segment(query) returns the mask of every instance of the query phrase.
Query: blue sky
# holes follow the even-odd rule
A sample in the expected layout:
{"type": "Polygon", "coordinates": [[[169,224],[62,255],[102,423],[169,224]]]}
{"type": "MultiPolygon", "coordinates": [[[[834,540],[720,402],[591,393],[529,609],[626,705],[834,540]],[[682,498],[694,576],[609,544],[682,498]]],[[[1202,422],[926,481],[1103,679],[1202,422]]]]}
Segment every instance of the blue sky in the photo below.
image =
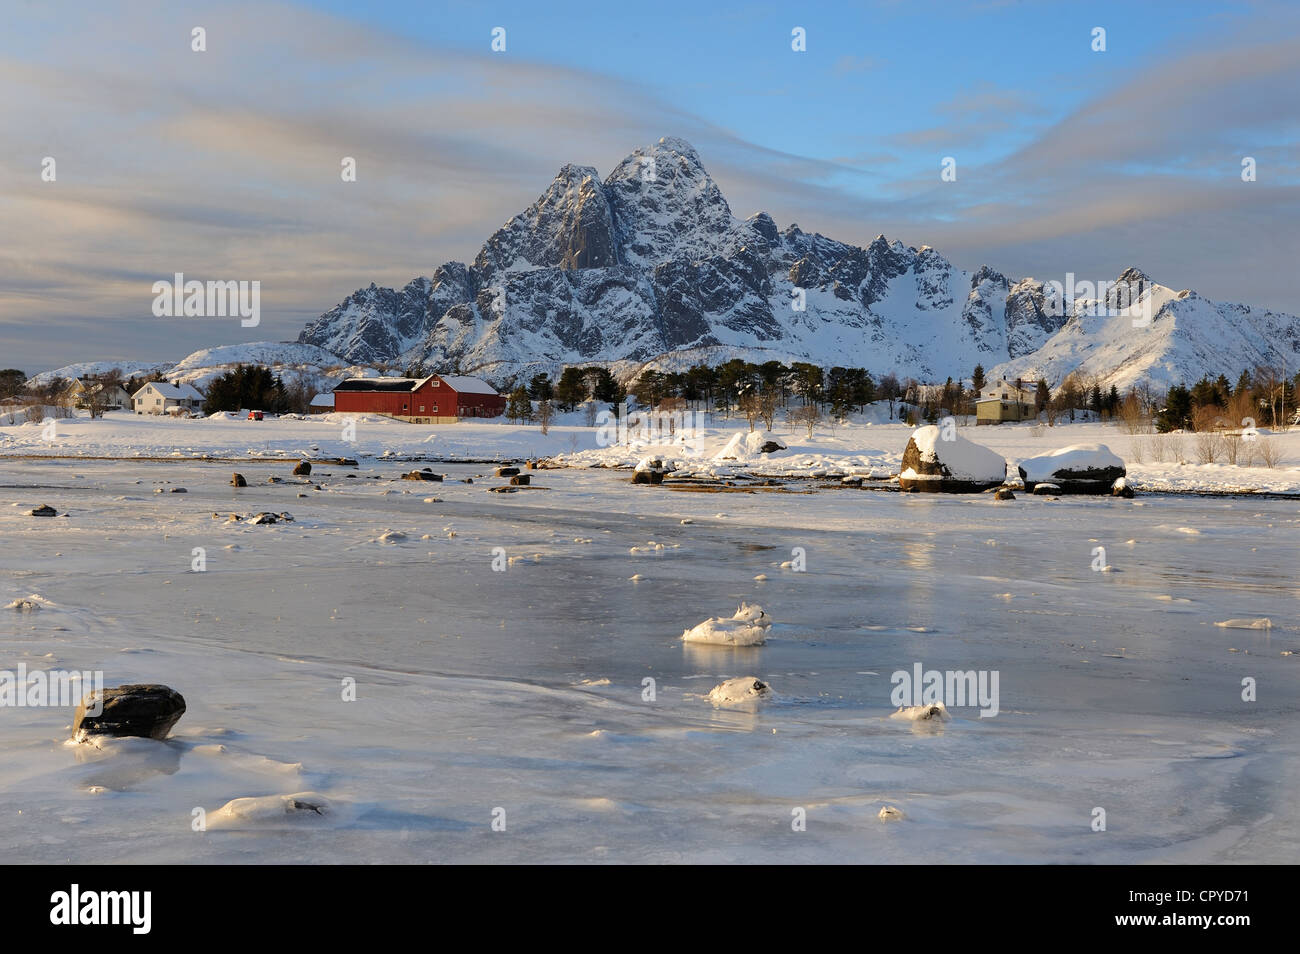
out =
{"type": "Polygon", "coordinates": [[[829,4],[312,2],[308,3],[10,2],[0,55],[0,364],[34,372],[74,361],[104,358],[178,359],[196,348],[245,340],[292,339],[304,323],[365,283],[400,285],[448,260],[470,260],[495,228],[534,199],[564,161],[593,165],[603,174],[634,149],[668,134],[692,141],[739,217],[765,209],[778,221],[861,244],[882,233],[913,245],[932,244],[961,268],[990,264],[1012,277],[1063,278],[1065,271],[1105,279],[1135,264],[1166,285],[1296,313],[1300,160],[1300,9],[1281,3],[902,2],[829,4]],[[264,322],[256,330],[208,320],[164,323],[149,314],[151,281],[180,271],[197,278],[261,280],[264,322]],[[339,182],[340,156],[358,158],[358,182],[339,182]],[[938,170],[945,155],[957,159],[958,181],[942,184],[938,170]],[[1239,161],[1248,154],[1258,161],[1258,181],[1242,183],[1239,161]],[[57,182],[38,179],[45,155],[58,160],[57,182]],[[189,49],[195,24],[208,30],[207,52],[189,49]],[[496,26],[506,28],[506,52],[489,49],[496,26]],[[795,26],[806,29],[806,52],[790,49],[795,26]],[[1106,29],[1106,52],[1092,50],[1092,29],[1106,29]]]}

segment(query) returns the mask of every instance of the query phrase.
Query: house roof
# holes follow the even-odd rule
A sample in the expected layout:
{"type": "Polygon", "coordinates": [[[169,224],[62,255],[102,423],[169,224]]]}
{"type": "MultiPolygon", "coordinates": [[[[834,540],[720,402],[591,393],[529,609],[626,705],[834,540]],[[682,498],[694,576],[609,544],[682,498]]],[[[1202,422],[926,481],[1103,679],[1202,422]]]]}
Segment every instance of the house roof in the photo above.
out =
{"type": "Polygon", "coordinates": [[[204,396],[190,384],[173,384],[163,381],[150,382],[141,387],[132,397],[136,396],[151,386],[162,396],[166,398],[181,400],[202,400],[204,396]]]}

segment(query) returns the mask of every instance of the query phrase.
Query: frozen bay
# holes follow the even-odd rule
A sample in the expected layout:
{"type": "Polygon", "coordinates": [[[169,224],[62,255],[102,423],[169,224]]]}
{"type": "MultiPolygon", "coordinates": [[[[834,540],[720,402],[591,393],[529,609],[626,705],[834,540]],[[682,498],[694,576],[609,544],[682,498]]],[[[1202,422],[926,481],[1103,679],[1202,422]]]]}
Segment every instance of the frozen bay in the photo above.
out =
{"type": "Polygon", "coordinates": [[[1295,561],[1300,505],[1294,500],[1145,495],[1136,499],[942,497],[853,490],[702,493],[629,486],[626,472],[569,469],[534,473],[535,489],[495,495],[489,467],[434,464],[446,483],[393,480],[410,465],[365,461],[359,469],[320,465],[306,485],[289,478],[287,463],[0,460],[0,605],[36,594],[48,602],[40,611],[0,615],[0,668],[103,670],[107,684],[160,681],[182,691],[190,707],[165,744],[134,739],[93,753],[67,744],[70,709],[0,708],[0,844],[11,862],[857,861],[1294,862],[1300,696],[1295,561]],[[942,725],[891,721],[891,673],[924,669],[998,672],[1001,709],[992,719],[967,706],[942,725]],[[192,831],[193,809],[214,813],[235,797],[320,792],[333,810],[192,831]],[[681,643],[682,631],[711,616],[730,616],[742,601],[760,603],[774,620],[765,646],[730,648],[681,643]],[[715,709],[707,693],[735,676],[758,676],[777,696],[754,709],[715,709]],[[258,527],[224,518],[266,510],[294,514],[294,522],[258,527]],[[1270,618],[1270,629],[1223,628],[1216,621],[1270,618]],[[247,489],[226,486],[232,468],[247,475],[247,489]],[[43,502],[67,517],[28,517],[43,502]],[[901,821],[878,819],[884,804],[902,809],[901,821]],[[1242,701],[1245,678],[1256,680],[1257,701],[1242,701]],[[356,680],[356,702],[342,700],[345,679],[356,680]],[[207,569],[193,573],[194,548],[202,548],[207,569]],[[800,550],[807,570],[781,568],[800,550]],[[1094,831],[1095,808],[1105,809],[1106,831],[1094,831]]]}

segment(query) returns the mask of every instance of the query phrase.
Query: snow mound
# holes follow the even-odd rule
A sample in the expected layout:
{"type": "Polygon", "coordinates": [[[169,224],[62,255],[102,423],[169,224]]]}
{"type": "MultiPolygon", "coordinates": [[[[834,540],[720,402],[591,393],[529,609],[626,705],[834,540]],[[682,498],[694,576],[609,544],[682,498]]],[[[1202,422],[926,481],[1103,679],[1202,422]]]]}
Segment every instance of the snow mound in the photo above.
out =
{"type": "Polygon", "coordinates": [[[715,687],[709,694],[710,701],[717,707],[752,705],[771,698],[773,694],[769,685],[752,676],[729,679],[715,687]]]}
{"type": "Polygon", "coordinates": [[[208,817],[208,827],[232,826],[251,823],[255,824],[281,820],[287,817],[309,819],[329,815],[333,810],[331,803],[323,796],[314,792],[303,792],[294,794],[236,798],[228,802],[208,817]]]}
{"type": "Polygon", "coordinates": [[[735,460],[742,461],[755,459],[774,450],[784,450],[789,446],[769,432],[751,431],[742,431],[734,434],[714,457],[713,461],[735,460]],[[773,449],[768,445],[777,445],[773,449]],[[765,446],[770,450],[764,451],[765,446]]]}
{"type": "Polygon", "coordinates": [[[46,605],[53,605],[47,600],[36,594],[32,594],[28,597],[15,599],[6,605],[4,608],[27,613],[39,611],[46,605]]]}
{"type": "Polygon", "coordinates": [[[1124,470],[1126,464],[1104,444],[1095,443],[1072,445],[1022,461],[1019,465],[1025,480],[1032,482],[1047,481],[1058,475],[1064,476],[1066,472],[1078,473],[1114,469],[1124,470]]]}
{"type": "Polygon", "coordinates": [[[755,646],[764,644],[771,621],[760,605],[742,603],[735,614],[729,619],[711,618],[684,632],[681,639],[688,642],[717,645],[740,646],[755,646]]]}
{"type": "Polygon", "coordinates": [[[901,707],[889,716],[893,719],[916,722],[931,720],[941,722],[950,721],[951,717],[945,705],[941,701],[927,705],[901,707]]]}
{"type": "Polygon", "coordinates": [[[1215,626],[1223,628],[1246,629],[1272,629],[1272,623],[1270,618],[1234,618],[1223,621],[1215,622],[1215,626]]]}

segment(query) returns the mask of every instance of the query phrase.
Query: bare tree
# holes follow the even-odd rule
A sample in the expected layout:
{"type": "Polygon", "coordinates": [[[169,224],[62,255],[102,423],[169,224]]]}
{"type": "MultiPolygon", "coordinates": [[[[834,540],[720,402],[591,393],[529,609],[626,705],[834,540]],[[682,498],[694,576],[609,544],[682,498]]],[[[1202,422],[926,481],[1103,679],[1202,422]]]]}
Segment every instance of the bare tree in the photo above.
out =
{"type": "Polygon", "coordinates": [[[759,415],[763,422],[767,431],[771,431],[774,423],[778,404],[778,397],[775,391],[768,391],[763,393],[760,403],[759,415]]]}
{"type": "Polygon", "coordinates": [[[787,412],[787,419],[792,428],[799,426],[805,426],[809,440],[813,437],[815,425],[821,420],[821,412],[815,402],[803,406],[794,408],[787,412]]]}
{"type": "Polygon", "coordinates": [[[761,396],[754,389],[748,389],[740,397],[738,403],[741,410],[748,423],[750,432],[754,431],[757,422],[761,415],[761,396]]]}
{"type": "Polygon", "coordinates": [[[101,381],[92,381],[85,384],[81,393],[81,403],[89,411],[91,419],[102,418],[109,403],[109,388],[101,381]]]}
{"type": "Polygon", "coordinates": [[[536,412],[536,418],[540,426],[542,435],[547,435],[554,416],[554,407],[551,399],[542,399],[538,404],[536,412]]]}
{"type": "Polygon", "coordinates": [[[1137,434],[1143,432],[1147,424],[1147,420],[1141,398],[1135,389],[1130,389],[1121,403],[1119,409],[1119,415],[1126,433],[1137,434]]]}

